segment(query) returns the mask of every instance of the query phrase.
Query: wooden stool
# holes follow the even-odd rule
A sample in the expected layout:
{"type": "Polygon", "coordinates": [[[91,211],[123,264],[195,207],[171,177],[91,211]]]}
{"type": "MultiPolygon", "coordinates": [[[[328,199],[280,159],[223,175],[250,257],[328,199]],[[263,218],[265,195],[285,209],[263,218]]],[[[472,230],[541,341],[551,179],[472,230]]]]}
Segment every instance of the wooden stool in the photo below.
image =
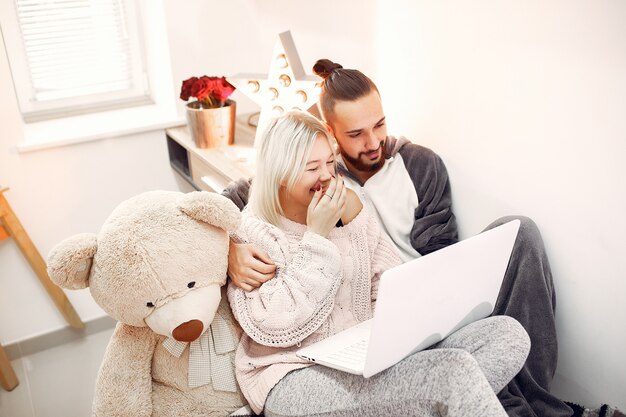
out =
{"type": "MultiPolygon", "coordinates": [[[[3,194],[10,189],[5,187],[0,187],[0,241],[12,237],[15,241],[22,253],[26,258],[42,284],[60,312],[71,327],[82,330],[85,326],[64,292],[51,281],[47,273],[46,265],[43,259],[19,221],[3,194]]],[[[0,382],[3,387],[8,390],[12,390],[18,384],[18,380],[4,351],[0,344],[0,382]]]]}
{"type": "Polygon", "coordinates": [[[0,383],[5,390],[11,391],[17,386],[19,382],[15,373],[5,352],[0,344],[0,383]]]}

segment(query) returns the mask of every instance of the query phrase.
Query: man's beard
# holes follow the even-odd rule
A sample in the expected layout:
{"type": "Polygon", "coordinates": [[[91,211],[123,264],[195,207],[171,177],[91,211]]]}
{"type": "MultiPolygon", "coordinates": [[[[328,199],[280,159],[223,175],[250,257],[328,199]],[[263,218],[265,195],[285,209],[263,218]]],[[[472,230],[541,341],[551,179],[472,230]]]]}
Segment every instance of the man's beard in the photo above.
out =
{"type": "Polygon", "coordinates": [[[366,152],[359,153],[358,157],[354,158],[348,155],[340,148],[340,152],[343,159],[353,167],[357,170],[363,172],[375,172],[379,170],[384,164],[385,159],[384,148],[385,140],[380,141],[379,149],[381,149],[381,153],[378,161],[374,163],[368,163],[362,160],[361,157],[366,157],[366,152]]]}

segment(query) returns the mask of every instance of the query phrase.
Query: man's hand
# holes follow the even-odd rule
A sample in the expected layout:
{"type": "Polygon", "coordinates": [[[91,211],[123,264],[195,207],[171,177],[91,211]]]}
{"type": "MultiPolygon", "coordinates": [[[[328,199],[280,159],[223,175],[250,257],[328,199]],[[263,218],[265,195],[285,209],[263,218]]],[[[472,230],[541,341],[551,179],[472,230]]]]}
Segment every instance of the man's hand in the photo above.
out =
{"type": "Polygon", "coordinates": [[[231,239],[229,248],[228,267],[228,275],[234,284],[245,291],[251,291],[274,277],[276,266],[265,252],[251,244],[240,244],[234,243],[231,239]]]}

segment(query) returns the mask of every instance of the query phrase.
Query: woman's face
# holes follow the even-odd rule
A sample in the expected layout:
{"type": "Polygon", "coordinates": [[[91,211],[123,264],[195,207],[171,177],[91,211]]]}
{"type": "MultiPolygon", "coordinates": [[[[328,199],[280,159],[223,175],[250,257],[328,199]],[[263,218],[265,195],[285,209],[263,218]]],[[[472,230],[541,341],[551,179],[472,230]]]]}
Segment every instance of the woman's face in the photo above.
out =
{"type": "Polygon", "coordinates": [[[316,190],[321,188],[323,192],[327,189],[331,180],[335,175],[335,156],[325,136],[319,134],[315,141],[310,155],[305,166],[304,171],[292,190],[287,190],[286,187],[281,187],[281,203],[286,212],[290,208],[296,208],[307,210],[311,200],[316,190]]]}

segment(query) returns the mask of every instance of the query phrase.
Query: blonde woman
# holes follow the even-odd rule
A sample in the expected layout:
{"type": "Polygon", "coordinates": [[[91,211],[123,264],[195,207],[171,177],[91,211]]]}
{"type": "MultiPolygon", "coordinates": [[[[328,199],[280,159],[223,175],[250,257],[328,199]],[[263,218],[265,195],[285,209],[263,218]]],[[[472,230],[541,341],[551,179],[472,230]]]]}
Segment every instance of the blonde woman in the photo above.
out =
{"type": "Polygon", "coordinates": [[[380,273],[402,262],[393,245],[379,227],[377,222],[336,174],[336,142],[320,121],[307,113],[292,112],[270,122],[258,146],[256,174],[242,224],[232,238],[237,241],[254,244],[267,253],[276,266],[276,276],[259,287],[247,292],[231,283],[228,289],[228,297],[235,316],[245,332],[238,347],[235,361],[237,380],[252,409],[267,416],[400,415],[507,416],[495,394],[507,384],[523,365],[529,350],[528,336],[516,320],[506,317],[494,317],[476,322],[456,332],[432,349],[414,354],[387,370],[369,379],[305,362],[295,355],[297,350],[372,317],[380,273]]]}

